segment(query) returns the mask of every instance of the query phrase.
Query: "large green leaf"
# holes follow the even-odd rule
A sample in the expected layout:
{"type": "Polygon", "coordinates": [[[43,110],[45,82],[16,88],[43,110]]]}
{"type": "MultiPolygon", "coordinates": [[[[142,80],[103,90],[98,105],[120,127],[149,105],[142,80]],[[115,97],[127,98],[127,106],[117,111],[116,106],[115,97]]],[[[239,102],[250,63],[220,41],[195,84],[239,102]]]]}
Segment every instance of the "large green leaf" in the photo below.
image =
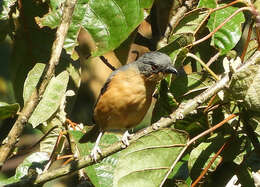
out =
{"type": "Polygon", "coordinates": [[[133,143],[126,149],[121,152],[120,157],[115,170],[114,177],[113,186],[117,187],[122,186],[126,187],[129,186],[140,186],[144,187],[147,186],[151,187],[156,186],[154,187],[160,186],[163,180],[170,168],[173,163],[183,148],[182,146],[177,146],[180,144],[185,144],[187,140],[187,136],[186,133],[181,132],[171,129],[162,129],[146,136],[140,139],[133,143]]]}
{"type": "MultiPolygon", "coordinates": [[[[140,23],[144,18],[143,9],[151,7],[153,0],[142,1],[136,0],[130,0],[126,1],[118,0],[78,0],[74,11],[71,24],[69,28],[68,33],[64,45],[64,47],[69,54],[73,54],[75,46],[77,46],[77,39],[80,29],[84,29],[89,32],[92,38],[95,43],[95,49],[92,49],[92,55],[95,56],[101,55],[108,51],[112,50],[119,46],[140,23]]],[[[47,26],[52,28],[56,28],[60,22],[61,12],[60,5],[64,0],[57,1],[51,0],[50,3],[51,11],[47,14],[41,18],[37,17],[36,19],[37,23],[41,26],[47,26]]]]}
{"type": "MultiPolygon", "coordinates": [[[[211,40],[211,45],[216,47],[220,50],[222,54],[225,54],[233,48],[234,48],[240,39],[242,34],[242,23],[244,23],[245,19],[243,13],[240,12],[240,13],[235,16],[230,20],[219,30],[214,34],[211,40]]],[[[211,32],[212,31],[222,23],[226,19],[234,13],[239,8],[235,7],[230,7],[232,6],[225,8],[215,12],[211,14],[210,18],[207,25],[207,26],[211,32]]],[[[224,4],[217,4],[215,0],[201,0],[200,2],[200,6],[206,8],[215,8],[220,7],[226,5],[224,4]]]]}
{"type": "MultiPolygon", "coordinates": [[[[111,187],[113,186],[113,182],[114,172],[117,162],[118,164],[119,154],[121,153],[116,153],[112,155],[103,159],[102,161],[98,163],[85,168],[85,171],[93,184],[94,184],[95,187],[111,187]]],[[[82,156],[89,155],[95,143],[91,142],[83,143],[79,143],[80,138],[83,136],[83,133],[79,131],[69,131],[69,132],[76,141],[78,147],[80,152],[80,156],[82,156]]],[[[106,133],[102,136],[100,144],[101,149],[108,146],[117,141],[119,141],[119,137],[114,134],[108,133],[106,133]]]]}
{"type": "Polygon", "coordinates": [[[50,118],[56,111],[60,105],[61,103],[62,97],[64,97],[68,82],[69,78],[69,75],[67,71],[64,71],[57,76],[58,77],[53,77],[47,87],[43,95],[42,99],[35,109],[31,117],[30,117],[28,122],[32,124],[33,127],[37,127],[40,123],[44,122],[50,118]]]}
{"type": "Polygon", "coordinates": [[[11,117],[17,113],[20,107],[18,103],[13,104],[3,103],[5,102],[0,102],[0,120],[5,119],[11,117]]]}

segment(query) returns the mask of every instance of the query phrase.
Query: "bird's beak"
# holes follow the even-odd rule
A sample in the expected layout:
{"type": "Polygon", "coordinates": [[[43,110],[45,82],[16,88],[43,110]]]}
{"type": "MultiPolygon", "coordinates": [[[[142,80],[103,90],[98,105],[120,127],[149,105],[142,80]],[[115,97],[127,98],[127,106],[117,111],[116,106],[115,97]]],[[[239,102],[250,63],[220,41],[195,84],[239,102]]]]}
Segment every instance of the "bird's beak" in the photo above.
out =
{"type": "Polygon", "coordinates": [[[168,69],[165,69],[164,73],[171,74],[178,74],[178,72],[174,67],[170,66],[168,67],[166,68],[168,69]]]}

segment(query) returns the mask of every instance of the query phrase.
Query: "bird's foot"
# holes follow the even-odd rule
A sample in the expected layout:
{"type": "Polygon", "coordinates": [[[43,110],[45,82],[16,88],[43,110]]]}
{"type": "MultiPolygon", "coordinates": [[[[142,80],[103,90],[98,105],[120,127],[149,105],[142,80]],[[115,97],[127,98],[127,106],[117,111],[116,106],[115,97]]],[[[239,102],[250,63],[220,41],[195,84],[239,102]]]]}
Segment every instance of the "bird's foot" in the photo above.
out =
{"type": "Polygon", "coordinates": [[[98,154],[101,154],[102,153],[101,150],[98,145],[95,145],[90,154],[91,158],[93,158],[94,161],[98,160],[97,159],[98,154]]]}
{"type": "Polygon", "coordinates": [[[127,131],[123,134],[122,141],[125,146],[129,146],[129,139],[131,139],[132,135],[128,133],[130,132],[127,131]]]}

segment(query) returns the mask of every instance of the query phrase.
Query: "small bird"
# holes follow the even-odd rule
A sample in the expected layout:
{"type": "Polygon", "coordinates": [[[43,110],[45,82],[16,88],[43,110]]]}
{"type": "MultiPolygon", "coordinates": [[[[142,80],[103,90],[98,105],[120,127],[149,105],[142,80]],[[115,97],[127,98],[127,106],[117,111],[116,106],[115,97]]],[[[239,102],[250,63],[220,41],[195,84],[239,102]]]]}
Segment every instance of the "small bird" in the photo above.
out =
{"type": "MultiPolygon", "coordinates": [[[[173,67],[169,56],[160,52],[150,52],[143,55],[135,61],[129,64],[123,66],[113,71],[105,83],[101,91],[94,108],[93,118],[95,125],[92,129],[83,136],[89,138],[98,132],[100,132],[98,136],[94,147],[91,152],[91,156],[95,161],[97,158],[97,154],[102,152],[98,146],[102,135],[104,131],[115,129],[126,129],[133,128],[141,122],[148,110],[151,104],[153,94],[157,83],[161,80],[168,74],[177,74],[177,70],[173,67]]],[[[127,146],[129,145],[128,138],[130,136],[127,129],[122,138],[122,142],[127,146]]]]}

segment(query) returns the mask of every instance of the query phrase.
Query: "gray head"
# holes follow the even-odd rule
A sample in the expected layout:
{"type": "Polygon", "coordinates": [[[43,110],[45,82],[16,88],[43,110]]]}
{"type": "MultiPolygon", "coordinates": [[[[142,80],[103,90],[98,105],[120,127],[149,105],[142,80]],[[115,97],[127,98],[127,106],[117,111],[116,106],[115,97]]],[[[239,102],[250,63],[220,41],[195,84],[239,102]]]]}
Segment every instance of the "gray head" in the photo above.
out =
{"type": "Polygon", "coordinates": [[[139,71],[146,77],[148,77],[155,74],[169,74],[174,73],[172,74],[177,74],[177,71],[173,66],[171,62],[171,60],[169,56],[163,53],[159,52],[148,52],[150,53],[146,53],[143,55],[135,62],[138,66],[139,71]]]}

